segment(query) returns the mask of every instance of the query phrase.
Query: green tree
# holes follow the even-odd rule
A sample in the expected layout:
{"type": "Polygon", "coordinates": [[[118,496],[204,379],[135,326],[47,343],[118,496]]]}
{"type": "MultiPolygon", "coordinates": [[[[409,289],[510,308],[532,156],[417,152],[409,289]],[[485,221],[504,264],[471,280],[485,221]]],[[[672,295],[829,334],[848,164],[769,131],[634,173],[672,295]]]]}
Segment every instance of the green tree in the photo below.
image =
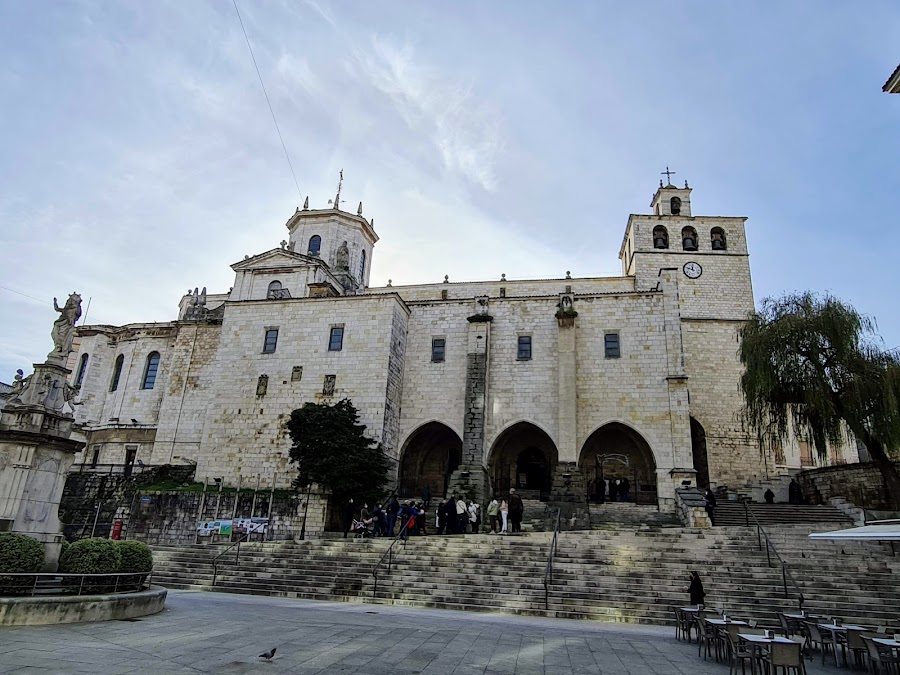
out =
{"type": "Polygon", "coordinates": [[[799,436],[811,439],[820,457],[826,456],[828,446],[841,443],[844,425],[863,442],[882,475],[886,499],[893,508],[900,508],[900,476],[889,455],[896,454],[900,445],[900,353],[881,348],[873,320],[861,315],[852,307],[831,296],[821,297],[807,292],[766,299],[741,330],[740,357],[745,369],[740,383],[746,400],[745,416],[762,446],[784,441],[790,430],[799,436]]]}
{"type": "Polygon", "coordinates": [[[293,485],[300,487],[315,483],[331,492],[333,497],[339,503],[352,496],[357,501],[373,499],[382,494],[388,481],[389,460],[378,443],[365,435],[366,426],[359,423],[358,412],[350,400],[344,399],[332,405],[307,403],[291,413],[288,427],[293,444],[290,451],[291,462],[297,464],[298,474],[293,485]]]}

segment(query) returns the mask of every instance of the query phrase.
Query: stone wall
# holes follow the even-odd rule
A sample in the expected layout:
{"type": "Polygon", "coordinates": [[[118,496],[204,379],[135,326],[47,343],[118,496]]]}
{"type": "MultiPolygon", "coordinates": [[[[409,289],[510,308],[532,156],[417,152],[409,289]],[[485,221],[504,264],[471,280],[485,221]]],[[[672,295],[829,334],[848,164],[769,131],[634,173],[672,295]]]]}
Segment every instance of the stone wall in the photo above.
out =
{"type": "MultiPolygon", "coordinates": [[[[801,472],[797,477],[806,498],[812,504],[827,504],[833,498],[841,497],[859,507],[871,510],[886,510],[890,507],[886,502],[885,488],[880,471],[875,463],[857,463],[820,468],[801,472]]],[[[900,462],[894,463],[900,470],[900,462]]]]}

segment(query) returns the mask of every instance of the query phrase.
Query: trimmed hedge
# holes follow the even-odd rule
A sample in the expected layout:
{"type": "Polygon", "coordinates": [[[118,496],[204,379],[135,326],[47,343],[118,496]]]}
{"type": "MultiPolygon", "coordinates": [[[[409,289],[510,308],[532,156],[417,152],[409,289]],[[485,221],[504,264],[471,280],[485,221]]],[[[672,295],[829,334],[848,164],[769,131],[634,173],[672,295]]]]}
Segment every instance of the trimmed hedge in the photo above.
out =
{"type": "Polygon", "coordinates": [[[121,562],[121,556],[114,540],[95,538],[88,538],[71,543],[61,555],[59,562],[59,572],[64,573],[89,574],[101,574],[118,572],[121,562]]]}
{"type": "MultiPolygon", "coordinates": [[[[42,569],[44,558],[43,544],[26,535],[5,532],[0,534],[0,572],[17,573],[37,573],[42,569]]],[[[35,582],[35,577],[7,577],[0,575],[0,596],[9,595],[17,595],[28,592],[35,582]]]]}
{"type": "Polygon", "coordinates": [[[120,553],[121,559],[119,570],[121,572],[125,572],[148,573],[152,571],[153,563],[152,551],[149,546],[141,542],[135,541],[123,540],[115,543],[120,553]]]}
{"type": "Polygon", "coordinates": [[[43,545],[36,540],[26,535],[6,532],[0,534],[0,572],[20,573],[35,572],[40,572],[43,565],[44,557],[43,545]]]}

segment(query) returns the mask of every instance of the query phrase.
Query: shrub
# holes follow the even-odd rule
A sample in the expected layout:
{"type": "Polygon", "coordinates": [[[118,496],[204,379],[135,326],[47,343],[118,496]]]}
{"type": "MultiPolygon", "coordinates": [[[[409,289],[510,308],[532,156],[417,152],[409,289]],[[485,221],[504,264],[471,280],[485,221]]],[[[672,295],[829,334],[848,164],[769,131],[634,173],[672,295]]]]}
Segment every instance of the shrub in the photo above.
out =
{"type": "MultiPolygon", "coordinates": [[[[0,533],[0,572],[19,573],[27,573],[40,572],[43,565],[44,557],[43,545],[35,539],[25,535],[13,533],[0,533]]],[[[5,577],[0,574],[0,595],[16,595],[24,592],[34,584],[35,577],[5,577]]]]}
{"type": "MultiPolygon", "coordinates": [[[[121,555],[115,541],[104,539],[95,538],[79,540],[71,544],[60,557],[59,566],[59,573],[76,574],[105,574],[118,572],[121,562],[121,555]]],[[[67,582],[71,585],[98,592],[104,591],[112,588],[115,583],[113,579],[97,577],[84,580],[83,584],[79,579],[72,579],[67,582]]]]}
{"type": "Polygon", "coordinates": [[[151,571],[153,566],[152,552],[149,546],[141,542],[124,540],[120,541],[116,544],[121,556],[120,572],[128,572],[147,573],[151,571]]]}
{"type": "Polygon", "coordinates": [[[40,572],[44,559],[43,544],[24,534],[8,533],[0,533],[0,572],[40,572]]]}

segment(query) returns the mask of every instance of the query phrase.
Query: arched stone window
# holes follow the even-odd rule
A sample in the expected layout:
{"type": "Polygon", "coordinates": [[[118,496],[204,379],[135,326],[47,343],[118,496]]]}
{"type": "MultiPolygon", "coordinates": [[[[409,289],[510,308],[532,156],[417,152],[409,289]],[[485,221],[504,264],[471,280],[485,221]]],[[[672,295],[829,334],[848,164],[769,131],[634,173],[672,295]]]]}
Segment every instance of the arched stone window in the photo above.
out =
{"type": "Polygon", "coordinates": [[[78,387],[82,384],[84,379],[88,362],[88,354],[83,354],[81,357],[76,377],[75,386],[78,387]]]}
{"type": "Polygon", "coordinates": [[[141,389],[153,389],[156,381],[160,360],[160,354],[157,352],[151,352],[147,358],[141,389]]]}
{"type": "Polygon", "coordinates": [[[683,250],[688,251],[698,251],[698,240],[696,230],[692,227],[685,227],[682,231],[682,238],[683,250]]]}
{"type": "Polygon", "coordinates": [[[670,213],[673,215],[679,215],[681,211],[681,205],[682,203],[679,197],[673,196],[670,200],[670,213]]]}
{"type": "Polygon", "coordinates": [[[318,235],[314,235],[309,239],[308,251],[308,255],[314,256],[318,257],[320,255],[321,241],[321,237],[318,235]]]}
{"type": "Polygon", "coordinates": [[[720,227],[714,227],[711,231],[711,248],[715,251],[723,251],[727,250],[727,245],[725,231],[720,227]]]}
{"type": "Polygon", "coordinates": [[[281,296],[282,286],[281,281],[275,280],[269,283],[267,291],[267,299],[276,299],[281,296]]]}
{"type": "Polygon", "coordinates": [[[657,249],[668,249],[669,247],[668,233],[666,228],[660,225],[653,228],[653,246],[657,249]]]}
{"type": "Polygon", "coordinates": [[[360,283],[364,283],[365,274],[366,268],[366,251],[362,250],[361,254],[361,258],[359,279],[360,283]]]}
{"type": "Polygon", "coordinates": [[[124,355],[119,355],[115,361],[113,374],[110,386],[110,392],[113,392],[117,390],[124,362],[124,355]]]}

